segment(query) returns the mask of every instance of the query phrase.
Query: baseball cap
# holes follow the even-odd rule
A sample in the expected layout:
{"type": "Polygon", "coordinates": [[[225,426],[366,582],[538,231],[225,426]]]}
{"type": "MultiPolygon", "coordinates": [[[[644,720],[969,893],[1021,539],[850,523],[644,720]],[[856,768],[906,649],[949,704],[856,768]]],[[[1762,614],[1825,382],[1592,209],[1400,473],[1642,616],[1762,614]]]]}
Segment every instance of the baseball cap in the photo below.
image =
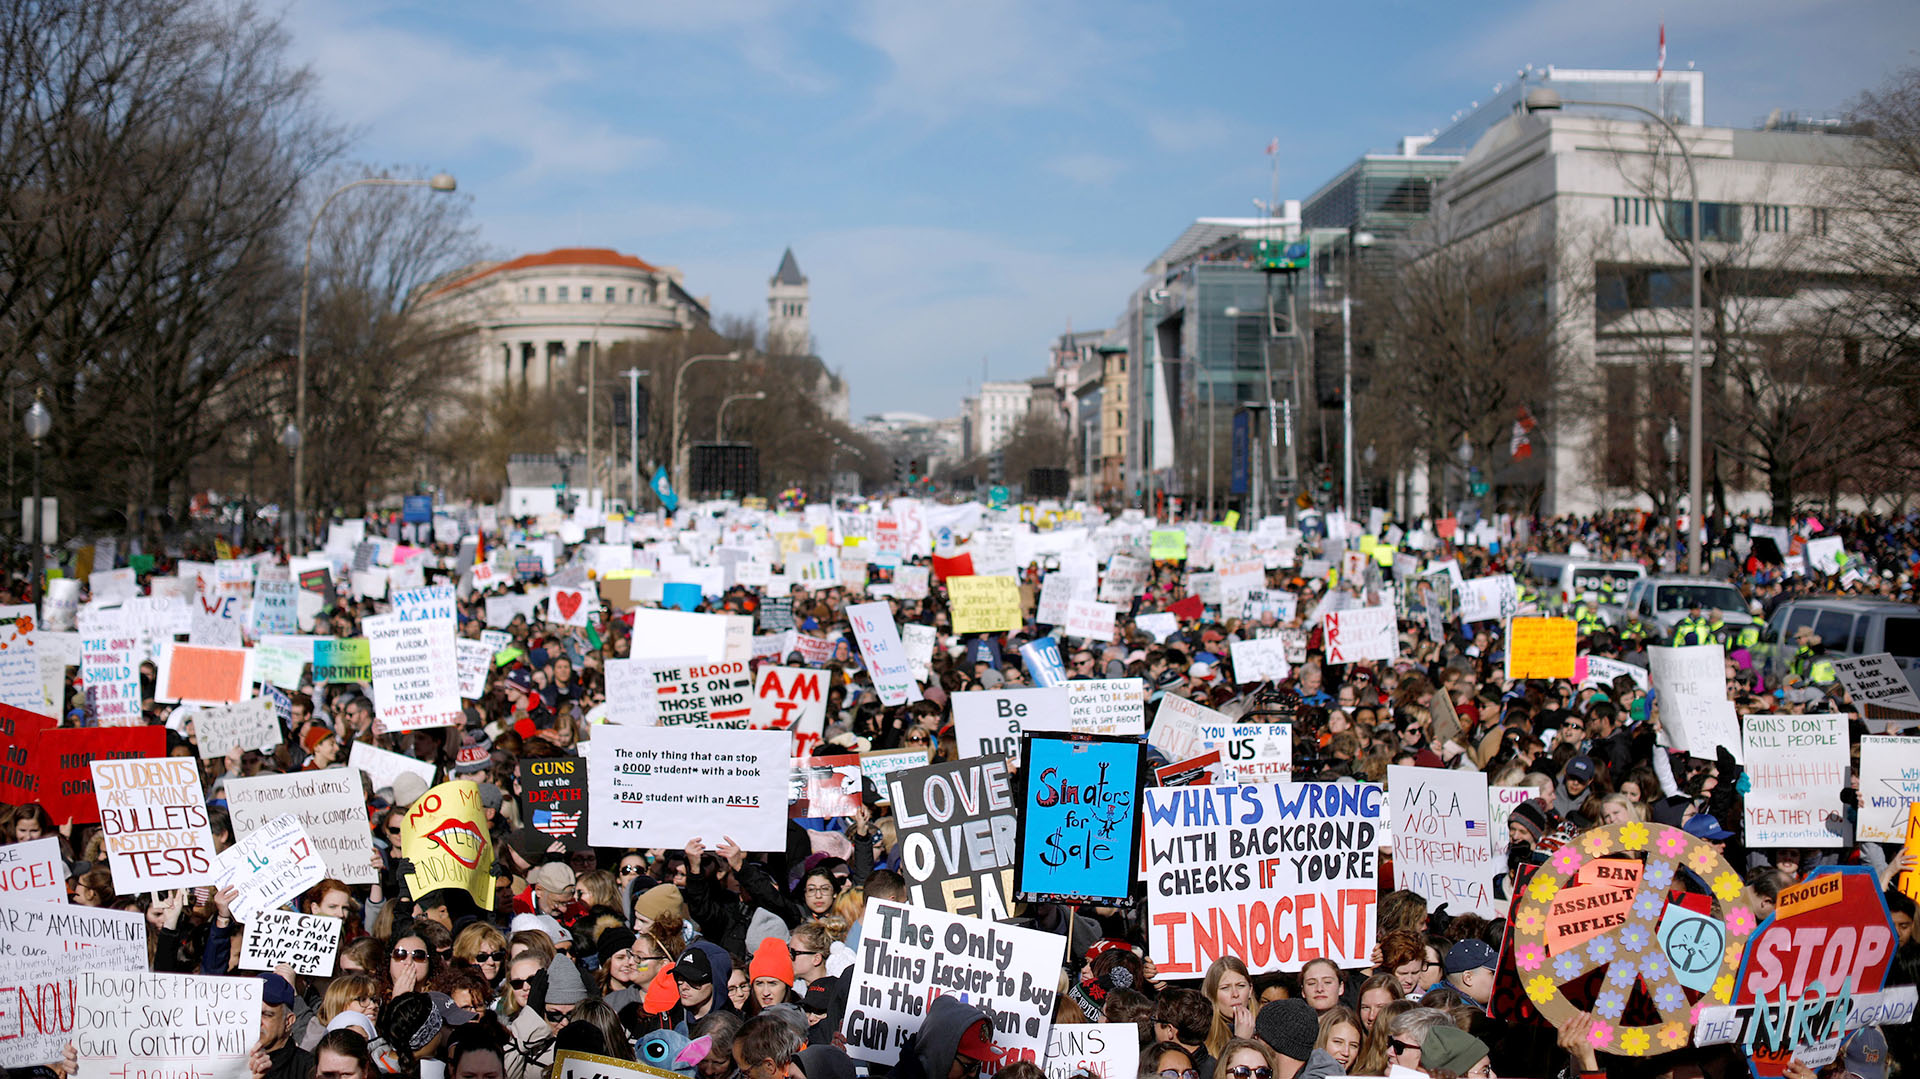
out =
{"type": "Polygon", "coordinates": [[[1492,947],[1479,939],[1468,939],[1453,944],[1447,951],[1443,965],[1445,971],[1449,976],[1479,968],[1495,968],[1498,958],[1492,947]]]}
{"type": "Polygon", "coordinates": [[[982,1019],[970,1025],[962,1036],[956,1049],[956,1055],[980,1061],[991,1061],[999,1058],[1001,1051],[991,1039],[991,1025],[988,1020],[982,1019]]]}
{"type": "Polygon", "coordinates": [[[558,862],[547,862],[536,867],[527,874],[528,881],[546,891],[557,892],[576,885],[576,878],[574,872],[568,865],[558,862]]]}
{"type": "Polygon", "coordinates": [[[1704,812],[1694,816],[1685,823],[1683,830],[1694,837],[1710,841],[1723,841],[1733,837],[1733,833],[1722,828],[1716,816],[1704,812]]]}
{"type": "Polygon", "coordinates": [[[713,970],[708,956],[699,948],[690,948],[677,962],[673,970],[676,982],[683,985],[696,986],[705,985],[713,982],[713,970]]]}
{"type": "Polygon", "coordinates": [[[1572,758],[1568,763],[1565,770],[1565,778],[1589,782],[1594,779],[1596,772],[1595,763],[1590,756],[1583,755],[1572,758]]]}
{"type": "Polygon", "coordinates": [[[508,671],[505,680],[506,684],[510,687],[530,692],[533,685],[532,675],[523,667],[516,667],[508,671]]]}
{"type": "Polygon", "coordinates": [[[1847,1035],[1845,1042],[1844,1062],[1846,1079],[1886,1079],[1888,1060],[1888,1049],[1886,1037],[1878,1027],[1865,1027],[1847,1035]]]}
{"type": "Polygon", "coordinates": [[[292,1006],[295,999],[293,988],[282,976],[272,972],[265,972],[258,975],[264,984],[263,1003],[269,1006],[292,1006]]]}

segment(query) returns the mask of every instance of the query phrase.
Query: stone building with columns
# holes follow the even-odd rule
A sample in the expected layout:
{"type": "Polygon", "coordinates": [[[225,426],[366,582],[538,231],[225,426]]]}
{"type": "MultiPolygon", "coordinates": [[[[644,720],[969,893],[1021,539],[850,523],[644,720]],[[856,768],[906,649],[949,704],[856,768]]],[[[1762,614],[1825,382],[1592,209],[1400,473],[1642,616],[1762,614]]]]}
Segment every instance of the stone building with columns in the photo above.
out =
{"type": "Polygon", "coordinates": [[[707,303],[684,290],[681,272],[606,248],[562,248],[503,261],[480,263],[462,270],[430,292],[422,311],[445,325],[462,328],[471,335],[474,370],[484,387],[529,392],[573,381],[589,350],[623,341],[676,334],[709,321],[707,303]]]}

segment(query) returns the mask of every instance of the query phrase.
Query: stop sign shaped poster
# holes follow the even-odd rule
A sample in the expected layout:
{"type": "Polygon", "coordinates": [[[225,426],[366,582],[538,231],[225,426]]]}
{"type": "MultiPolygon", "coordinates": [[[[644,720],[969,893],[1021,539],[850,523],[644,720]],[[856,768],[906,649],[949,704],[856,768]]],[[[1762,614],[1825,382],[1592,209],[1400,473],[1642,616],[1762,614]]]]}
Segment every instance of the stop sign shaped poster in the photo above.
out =
{"type": "Polygon", "coordinates": [[[1906,1023],[1913,1017],[1915,994],[1913,986],[1885,987],[1897,942],[1892,923],[1874,875],[1866,867],[1828,867],[1817,868],[1806,881],[1779,891],[1774,914],[1754,931],[1742,958],[1731,1005],[1703,1009],[1696,1033],[1696,1044],[1741,1043],[1750,1056],[1755,1076],[1771,1079],[1781,1076],[1790,1057],[1815,1068],[1834,1059],[1843,1034],[1867,1025],[1906,1023]]]}

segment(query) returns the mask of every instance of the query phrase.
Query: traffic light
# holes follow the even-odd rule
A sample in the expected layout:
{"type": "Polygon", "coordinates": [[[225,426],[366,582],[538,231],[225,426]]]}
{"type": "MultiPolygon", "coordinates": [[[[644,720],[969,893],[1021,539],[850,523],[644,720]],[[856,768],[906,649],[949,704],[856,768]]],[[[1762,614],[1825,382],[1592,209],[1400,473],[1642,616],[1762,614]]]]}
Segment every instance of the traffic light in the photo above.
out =
{"type": "Polygon", "coordinates": [[[910,460],[901,454],[893,457],[893,479],[895,487],[905,487],[911,482],[910,475],[910,460]]]}
{"type": "Polygon", "coordinates": [[[989,482],[994,485],[1001,485],[1004,481],[1004,451],[996,450],[990,455],[989,466],[989,482]]]}

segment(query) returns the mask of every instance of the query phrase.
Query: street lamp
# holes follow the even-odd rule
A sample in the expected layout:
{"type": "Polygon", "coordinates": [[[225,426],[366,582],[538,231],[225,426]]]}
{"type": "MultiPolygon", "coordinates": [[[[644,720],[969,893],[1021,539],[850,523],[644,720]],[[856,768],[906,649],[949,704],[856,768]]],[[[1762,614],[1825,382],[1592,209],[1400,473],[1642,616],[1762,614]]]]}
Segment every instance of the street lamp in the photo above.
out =
{"type": "Polygon", "coordinates": [[[30,523],[32,552],[30,594],[35,609],[37,625],[40,620],[43,583],[42,462],[41,454],[42,444],[52,427],[52,414],[44,403],[42,391],[36,391],[35,401],[24,416],[24,426],[33,446],[33,472],[30,523]]]}
{"type": "Polygon", "coordinates": [[[650,370],[631,368],[621,374],[629,381],[629,462],[632,472],[629,493],[628,512],[636,512],[640,501],[640,461],[638,457],[639,433],[641,422],[638,387],[640,378],[650,376],[650,370]]]}
{"type": "MultiPolygon", "coordinates": [[[[334,199],[346,191],[362,186],[421,187],[444,193],[456,190],[456,179],[448,173],[438,173],[428,179],[397,179],[381,177],[368,177],[348,182],[332,191],[314,214],[306,237],[298,323],[294,426],[303,432],[306,426],[307,338],[312,248],[317,228],[334,199]]],[[[294,538],[291,553],[305,554],[300,507],[304,499],[304,458],[303,441],[296,439],[292,448],[294,453],[292,503],[294,538]]]]}
{"type": "Polygon", "coordinates": [[[738,362],[743,358],[743,352],[737,349],[724,354],[710,354],[691,357],[681,364],[675,374],[672,419],[669,449],[670,457],[674,468],[676,484],[683,489],[685,485],[684,471],[680,463],[680,443],[682,420],[682,388],[684,375],[691,366],[701,362],[738,362]]]}
{"type": "Polygon", "coordinates": [[[1462,439],[1456,450],[1456,456],[1459,462],[1462,476],[1462,488],[1461,501],[1463,506],[1471,493],[1471,464],[1474,454],[1474,449],[1468,435],[1463,432],[1462,439]]]}
{"type": "Polygon", "coordinates": [[[1350,522],[1353,518],[1353,490],[1355,477],[1354,422],[1352,395],[1352,307],[1353,263],[1357,248],[1370,247],[1374,241],[1371,233],[1360,231],[1356,227],[1349,229],[1346,256],[1343,262],[1343,274],[1341,308],[1342,330],[1342,381],[1343,465],[1343,512],[1350,522]]]}
{"type": "MultiPolygon", "coordinates": [[[[302,440],[301,430],[293,421],[289,420],[278,436],[278,440],[287,452],[290,464],[294,461],[302,440]]],[[[283,533],[283,541],[290,541],[294,533],[289,518],[290,507],[283,507],[280,517],[280,522],[283,533]]]]}
{"type": "MultiPolygon", "coordinates": [[[[1373,443],[1369,443],[1363,450],[1361,455],[1364,466],[1363,482],[1370,486],[1374,476],[1374,468],[1377,458],[1377,451],[1373,443]]],[[[1386,492],[1388,496],[1386,500],[1390,509],[1392,504],[1391,489],[1386,492]]],[[[1369,507],[1373,504],[1369,496],[1369,507]]]]}
{"type": "MultiPolygon", "coordinates": [[[[1670,418],[1668,427],[1662,438],[1662,443],[1666,453],[1668,467],[1667,488],[1674,519],[1673,524],[1674,543],[1678,544],[1679,526],[1679,514],[1675,475],[1680,445],[1680,438],[1676,421],[1670,418]]],[[[1674,551],[1676,569],[1678,562],[1678,550],[1674,551]]]]}
{"type": "Polygon", "coordinates": [[[1701,538],[1698,534],[1705,521],[1702,513],[1703,495],[1701,312],[1702,276],[1699,248],[1702,239],[1700,191],[1694,163],[1690,150],[1673,125],[1665,118],[1652,110],[1628,103],[1563,100],[1556,90],[1537,86],[1526,93],[1524,106],[1529,112],[1554,111],[1568,105],[1626,109],[1649,117],[1671,136],[1681,152],[1687,172],[1691,198],[1688,252],[1691,278],[1688,463],[1689,471],[1688,501],[1690,514],[1702,518],[1694,526],[1695,535],[1688,542],[1688,573],[1701,574],[1701,538]]]}
{"type": "Polygon", "coordinates": [[[724,417],[728,406],[735,401],[748,400],[765,400],[767,395],[763,390],[755,393],[732,395],[725,397],[719,407],[716,418],[716,427],[715,442],[724,441],[724,417]]]}

